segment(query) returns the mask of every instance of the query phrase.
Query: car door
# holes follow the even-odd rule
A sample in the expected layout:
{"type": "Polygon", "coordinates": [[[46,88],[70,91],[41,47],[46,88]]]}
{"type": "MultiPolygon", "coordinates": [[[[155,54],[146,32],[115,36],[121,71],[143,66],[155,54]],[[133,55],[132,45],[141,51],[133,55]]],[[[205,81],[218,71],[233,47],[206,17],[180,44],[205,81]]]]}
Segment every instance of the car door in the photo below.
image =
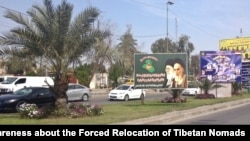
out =
{"type": "Polygon", "coordinates": [[[79,85],[75,85],[75,94],[74,94],[76,99],[78,100],[82,100],[82,98],[84,91],[85,88],[79,85]]]}
{"type": "Polygon", "coordinates": [[[135,97],[133,98],[137,99],[141,97],[142,89],[134,89],[135,97]]]}
{"type": "Polygon", "coordinates": [[[139,98],[140,94],[139,96],[139,90],[138,89],[134,89],[134,86],[131,86],[130,90],[131,88],[131,93],[130,96],[131,94],[130,98],[132,99],[136,99],[139,98]]]}
{"type": "Polygon", "coordinates": [[[26,86],[26,83],[27,79],[25,78],[21,78],[17,80],[14,84],[13,92],[14,91],[15,91],[22,88],[26,86]]]}
{"type": "Polygon", "coordinates": [[[51,92],[50,92],[48,88],[41,88],[37,89],[33,89],[32,95],[31,95],[29,103],[34,103],[38,105],[39,106],[48,105],[46,104],[54,103],[55,99],[55,98],[51,92]]]}
{"type": "Polygon", "coordinates": [[[66,92],[68,100],[71,101],[75,100],[76,99],[75,96],[75,85],[69,85],[68,88],[67,92],[66,92]]]}

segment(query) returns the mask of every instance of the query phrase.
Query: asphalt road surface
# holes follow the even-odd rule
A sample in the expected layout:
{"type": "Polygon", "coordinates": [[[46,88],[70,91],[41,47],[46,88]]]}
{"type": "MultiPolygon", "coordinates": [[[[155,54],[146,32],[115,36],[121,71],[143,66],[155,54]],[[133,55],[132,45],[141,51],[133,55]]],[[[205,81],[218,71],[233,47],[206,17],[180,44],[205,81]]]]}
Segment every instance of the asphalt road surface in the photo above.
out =
{"type": "MultiPolygon", "coordinates": [[[[104,92],[96,93],[92,94],[92,96],[90,100],[89,99],[88,103],[99,104],[111,104],[123,102],[125,101],[109,101],[108,98],[108,92],[102,91],[104,92]]],[[[167,95],[169,96],[171,95],[166,92],[156,92],[151,90],[146,92],[146,95],[145,99],[152,99],[150,100],[155,99],[160,100],[166,97],[167,95]]]]}
{"type": "Polygon", "coordinates": [[[247,104],[242,106],[221,111],[208,114],[202,116],[194,117],[193,118],[175,122],[171,124],[173,124],[178,125],[176,124],[187,125],[250,125],[250,104],[247,104]]]}

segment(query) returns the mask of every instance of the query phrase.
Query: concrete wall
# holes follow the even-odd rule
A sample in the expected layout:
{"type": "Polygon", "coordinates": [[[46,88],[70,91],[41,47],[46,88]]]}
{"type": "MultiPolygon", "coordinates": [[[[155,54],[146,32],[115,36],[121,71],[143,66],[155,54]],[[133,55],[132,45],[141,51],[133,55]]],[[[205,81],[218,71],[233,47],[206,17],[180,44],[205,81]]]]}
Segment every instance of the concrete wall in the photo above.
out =
{"type": "Polygon", "coordinates": [[[232,95],[232,87],[231,83],[219,83],[219,84],[224,86],[225,87],[217,88],[217,91],[216,89],[208,91],[210,92],[208,93],[214,94],[216,98],[217,96],[218,98],[221,97],[231,97],[232,95]]]}

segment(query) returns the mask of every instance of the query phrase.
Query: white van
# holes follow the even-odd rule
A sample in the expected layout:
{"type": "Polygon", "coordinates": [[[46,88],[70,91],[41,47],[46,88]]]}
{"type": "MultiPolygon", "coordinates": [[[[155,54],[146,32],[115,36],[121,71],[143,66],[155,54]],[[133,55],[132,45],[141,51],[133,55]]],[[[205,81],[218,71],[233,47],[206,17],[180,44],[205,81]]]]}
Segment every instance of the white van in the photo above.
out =
{"type": "Polygon", "coordinates": [[[1,83],[9,77],[13,77],[15,75],[3,75],[1,76],[0,77],[0,83],[1,83]]]}
{"type": "Polygon", "coordinates": [[[15,92],[17,90],[24,87],[41,86],[43,86],[54,85],[54,82],[52,78],[51,77],[35,76],[11,76],[9,77],[1,83],[0,84],[0,94],[3,94],[15,92]],[[47,80],[48,84],[46,83],[47,80]]]}

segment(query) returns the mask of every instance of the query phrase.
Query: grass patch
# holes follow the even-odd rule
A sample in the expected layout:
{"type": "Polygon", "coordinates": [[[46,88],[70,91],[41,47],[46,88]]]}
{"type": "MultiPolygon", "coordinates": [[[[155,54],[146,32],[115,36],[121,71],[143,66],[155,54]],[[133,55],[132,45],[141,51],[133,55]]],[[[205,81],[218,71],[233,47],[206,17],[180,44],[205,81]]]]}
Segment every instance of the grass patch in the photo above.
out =
{"type": "Polygon", "coordinates": [[[110,104],[102,105],[104,110],[104,114],[100,116],[87,117],[79,118],[61,118],[39,119],[21,119],[19,114],[15,113],[1,113],[0,115],[1,121],[0,119],[0,124],[4,125],[17,124],[34,125],[43,124],[54,125],[54,124],[58,125],[63,124],[61,125],[71,124],[69,125],[75,124],[79,125],[84,124],[104,124],[102,125],[127,121],[135,119],[143,118],[163,114],[168,112],[184,110],[193,108],[201,106],[231,101],[238,100],[246,98],[250,98],[250,94],[244,94],[227,98],[205,99],[194,99],[194,97],[187,97],[187,102],[183,103],[161,103],[161,100],[146,100],[143,106],[140,100],[132,101],[116,104],[110,104]]]}

